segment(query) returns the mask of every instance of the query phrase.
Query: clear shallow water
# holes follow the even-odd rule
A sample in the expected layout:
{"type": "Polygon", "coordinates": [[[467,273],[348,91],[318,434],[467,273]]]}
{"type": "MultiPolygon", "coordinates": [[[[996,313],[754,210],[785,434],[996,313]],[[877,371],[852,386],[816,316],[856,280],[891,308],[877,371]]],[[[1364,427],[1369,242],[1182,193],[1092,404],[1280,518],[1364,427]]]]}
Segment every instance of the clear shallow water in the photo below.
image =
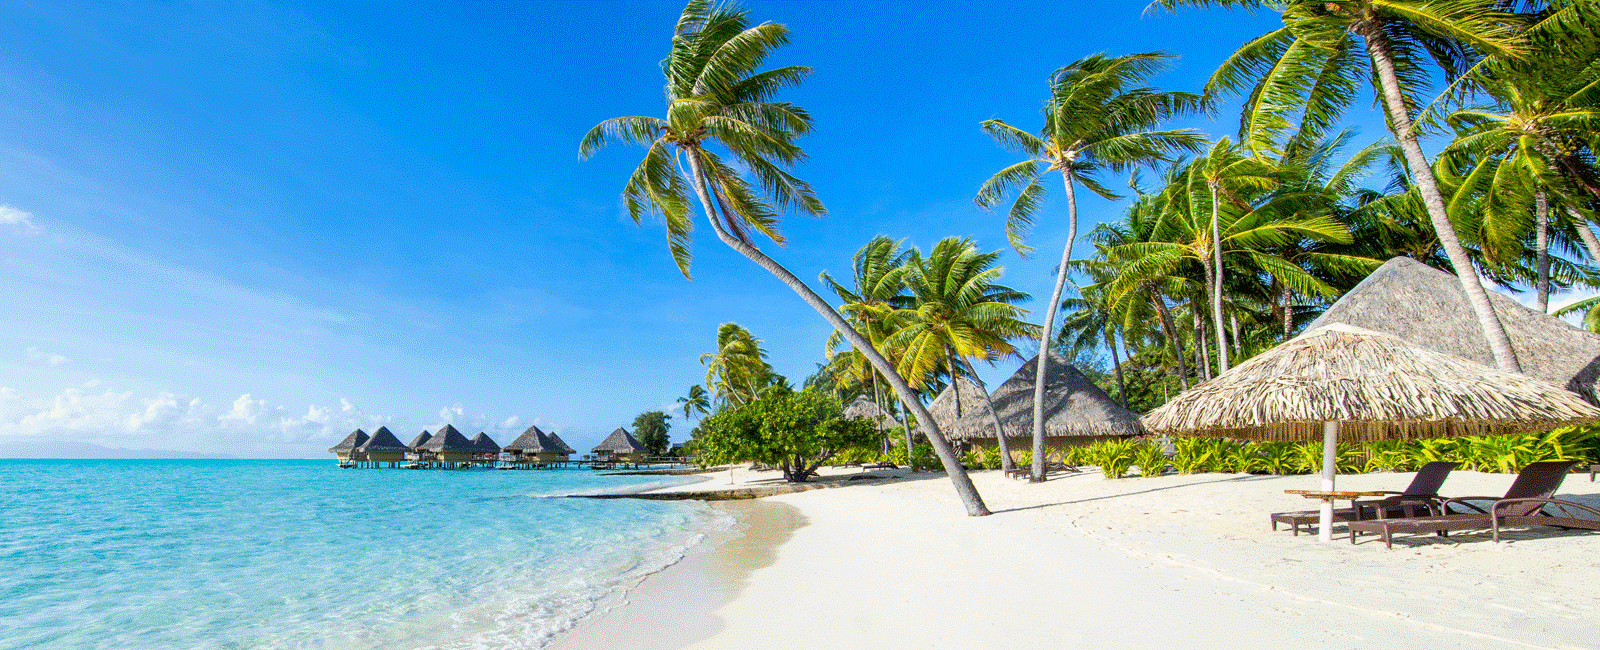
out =
{"type": "Polygon", "coordinates": [[[0,460],[0,648],[538,648],[592,610],[596,600],[674,562],[707,531],[732,526],[732,518],[701,503],[550,498],[554,495],[609,491],[663,481],[660,477],[600,476],[588,470],[528,471],[339,470],[332,461],[112,461],[0,460]]]}

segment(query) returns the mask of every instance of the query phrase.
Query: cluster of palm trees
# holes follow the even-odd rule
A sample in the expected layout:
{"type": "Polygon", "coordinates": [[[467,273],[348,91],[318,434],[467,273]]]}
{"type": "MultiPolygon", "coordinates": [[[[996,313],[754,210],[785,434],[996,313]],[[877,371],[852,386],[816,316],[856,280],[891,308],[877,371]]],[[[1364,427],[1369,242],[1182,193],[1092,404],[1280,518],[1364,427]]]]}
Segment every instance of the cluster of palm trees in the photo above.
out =
{"type": "MultiPolygon", "coordinates": [[[[1042,204],[1044,172],[1060,172],[1066,188],[1069,242],[1061,264],[1082,279],[1077,296],[1051,302],[1071,310],[1062,328],[1045,331],[1068,350],[1110,349],[1121,399],[1143,409],[1287,337],[1383,261],[1402,254],[1458,275],[1501,367],[1518,371],[1518,362],[1487,300],[1480,277],[1509,288],[1534,290],[1537,308],[1547,310],[1551,289],[1596,284],[1600,247],[1590,226],[1600,205],[1600,180],[1594,154],[1600,132],[1600,9],[1594,1],[1499,2],[1470,0],[1158,0],[1152,7],[1215,6],[1278,11],[1284,27],[1250,40],[1224,62],[1197,96],[1142,86],[1166,58],[1159,53],[1083,58],[1052,75],[1042,128],[1035,135],[994,119],[982,125],[1003,146],[1024,152],[1030,159],[1002,170],[981,187],[975,201],[988,209],[1010,200],[1006,227],[1018,251],[1042,204]],[[1107,198],[1117,198],[1097,172],[1132,167],[1156,169],[1158,183],[1129,182],[1132,199],[1119,219],[1093,229],[1090,259],[1070,261],[1076,226],[1075,183],[1107,198]],[[1207,110],[1234,96],[1243,100],[1238,137],[1209,140],[1197,132],[1159,128],[1179,113],[1207,110]],[[1372,87],[1393,137],[1358,148],[1339,120],[1365,86],[1372,87]],[[1431,161],[1419,141],[1428,129],[1451,137],[1431,161]],[[1128,395],[1123,358],[1146,380],[1128,395]],[[1099,107],[1077,113],[1071,107],[1084,96],[1099,107]]],[[[1565,310],[1590,310],[1600,301],[1588,299],[1565,310]]]]}
{"type": "MultiPolygon", "coordinates": [[[[1297,324],[1389,255],[1407,255],[1457,273],[1501,367],[1520,369],[1479,278],[1516,286],[1531,284],[1545,297],[1553,286],[1595,282],[1598,247],[1589,226],[1600,203],[1600,174],[1596,174],[1596,0],[1156,0],[1152,7],[1214,6],[1278,12],[1284,26],[1248,42],[1226,60],[1199,94],[1164,91],[1143,85],[1170,60],[1164,53],[1086,57],[1052,74],[1042,127],[1035,133],[993,119],[982,126],[1000,144],[1026,156],[979,187],[976,202],[987,208],[1009,201],[1006,231],[1019,252],[1040,214],[1051,172],[1061,174],[1068,205],[1068,240],[1039,335],[1041,350],[1058,341],[1104,341],[1150,367],[1172,368],[1181,388],[1294,331],[1297,324]],[[1130,183],[1134,198],[1121,220],[1094,229],[1095,256],[1075,262],[1077,185],[1105,198],[1117,197],[1105,173],[1160,168],[1160,186],[1130,183]],[[1394,140],[1348,152],[1351,137],[1336,128],[1365,85],[1373,88],[1394,140]],[[1244,99],[1238,138],[1210,142],[1199,132],[1160,127],[1174,117],[1211,108],[1228,96],[1244,99]],[[1065,328],[1054,327],[1069,271],[1087,275],[1065,328]],[[1427,128],[1454,131],[1455,139],[1431,162],[1419,140],[1427,128]],[[1384,162],[1391,180],[1381,191],[1361,185],[1362,178],[1384,162]]],[[[661,70],[666,78],[666,117],[626,116],[599,123],[579,143],[585,158],[618,140],[647,150],[622,190],[633,219],[654,213],[666,220],[669,250],[687,277],[696,204],[717,238],[782,281],[829,323],[852,352],[839,363],[908,410],[938,454],[970,515],[989,513],[918,393],[932,382],[970,372],[970,362],[1015,354],[1010,340],[1030,332],[1012,301],[988,298],[1021,295],[996,285],[968,294],[961,283],[993,267],[964,240],[943,240],[926,258],[878,240],[858,254],[854,287],[826,280],[847,304],[838,310],[759,247],[761,238],[782,244],[781,214],[825,214],[813,188],[791,172],[806,156],[795,140],[813,128],[807,111],[776,96],[810,75],[803,65],[760,70],[767,56],[789,39],[781,23],[750,24],[745,9],[708,0],[690,0],[679,20],[661,70]],[[968,320],[1003,314],[1017,322],[992,334],[977,334],[968,320]]],[[[1042,388],[1047,356],[1040,355],[1033,461],[1043,464],[1042,388]]],[[[708,383],[739,392],[750,378],[716,369],[708,383]]]]}

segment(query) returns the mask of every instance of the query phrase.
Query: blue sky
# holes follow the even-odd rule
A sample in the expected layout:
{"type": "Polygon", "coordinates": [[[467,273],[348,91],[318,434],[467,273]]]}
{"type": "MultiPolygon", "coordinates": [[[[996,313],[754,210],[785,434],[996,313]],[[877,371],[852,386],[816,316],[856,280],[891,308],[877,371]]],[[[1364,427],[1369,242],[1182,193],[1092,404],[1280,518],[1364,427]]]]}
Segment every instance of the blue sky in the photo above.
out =
{"type": "MultiPolygon", "coordinates": [[[[764,340],[775,367],[798,383],[821,361],[826,324],[769,275],[697,230],[693,282],[676,273],[659,224],[633,225],[617,196],[640,151],[619,146],[580,163],[576,142],[596,122],[619,115],[662,112],[659,70],[681,4],[612,2],[62,3],[0,2],[0,375],[0,456],[96,446],[274,457],[317,457],[352,428],[387,425],[404,439],[449,421],[470,435],[482,429],[503,442],[533,422],[584,449],[643,410],[666,409],[705,373],[698,356],[713,349],[717,324],[738,321],[764,340]]],[[[1165,50],[1183,57],[1158,85],[1194,91],[1227,53],[1275,19],[1214,11],[1145,15],[1140,1],[1059,4],[750,2],[753,18],[788,24],[793,40],[770,63],[814,65],[814,77],[786,97],[812,111],[817,132],[802,142],[812,158],[797,173],[814,184],[831,215],[784,221],[791,244],[773,255],[808,281],[824,270],[847,276],[850,254],[881,233],[926,248],[945,235],[971,236],[987,249],[1004,249],[1003,220],[970,202],[980,182],[1014,160],[979,131],[978,122],[995,116],[1034,129],[1049,72],[1085,54],[1165,50]]],[[[1036,233],[1037,258],[1005,254],[1009,285],[1048,296],[1051,265],[1065,240],[1064,201],[1056,200],[1036,233]]],[[[1092,197],[1082,202],[1085,231],[1121,207],[1092,197]]],[[[1184,122],[1218,136],[1233,132],[1233,116],[1184,122]]],[[[1364,103],[1352,117],[1370,141],[1381,129],[1364,103]]],[[[982,370],[989,382],[1004,380],[1020,361],[982,370]]]]}

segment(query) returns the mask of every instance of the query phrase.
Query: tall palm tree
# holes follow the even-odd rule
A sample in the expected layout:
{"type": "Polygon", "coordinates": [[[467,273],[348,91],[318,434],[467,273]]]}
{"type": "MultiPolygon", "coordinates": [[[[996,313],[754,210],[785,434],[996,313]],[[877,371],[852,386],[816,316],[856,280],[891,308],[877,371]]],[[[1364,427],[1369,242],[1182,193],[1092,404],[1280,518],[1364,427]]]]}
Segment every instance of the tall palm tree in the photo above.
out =
{"type": "MultiPolygon", "coordinates": [[[[1523,51],[1518,36],[1521,25],[1513,15],[1498,10],[1493,0],[1155,0],[1152,7],[1215,6],[1278,10],[1285,26],[1243,44],[1208,81],[1207,93],[1247,94],[1246,114],[1263,116],[1253,121],[1259,133],[1281,132],[1295,113],[1328,123],[1351,103],[1362,76],[1374,81],[1391,130],[1403,151],[1430,220],[1474,310],[1498,364],[1502,369],[1521,372],[1506,332],[1494,312],[1477,273],[1452,224],[1437,180],[1421,147],[1414,117],[1427,74],[1426,59],[1431,59],[1452,79],[1485,54],[1516,57],[1523,51]]],[[[1246,141],[1261,141],[1269,136],[1255,136],[1246,141]]]]}
{"type": "Polygon", "coordinates": [[[1448,205],[1456,219],[1482,215],[1485,252],[1499,248],[1501,256],[1519,254],[1528,214],[1534,214],[1537,305],[1547,312],[1551,281],[1548,251],[1552,217],[1563,230],[1578,233],[1592,261],[1600,263],[1600,244],[1579,208],[1600,197],[1592,145],[1600,118],[1600,44],[1591,38],[1565,44],[1564,49],[1541,48],[1522,60],[1498,58],[1480,67],[1474,83],[1491,94],[1499,106],[1458,109],[1445,119],[1456,130],[1456,138],[1441,156],[1441,163],[1461,175],[1461,185],[1448,205]],[[1553,215],[1550,209],[1552,200],[1557,204],[1553,215]]]}
{"type": "MultiPolygon", "coordinates": [[[[897,357],[894,350],[885,347],[885,343],[894,328],[892,321],[897,310],[910,306],[912,300],[906,290],[906,277],[913,269],[907,264],[911,253],[901,249],[901,242],[879,235],[871,240],[856,253],[852,261],[853,287],[846,287],[824,271],[819,277],[842,301],[839,311],[846,316],[856,330],[865,336],[872,345],[892,358],[897,357]]],[[[871,383],[874,400],[880,407],[885,406],[878,392],[878,374],[859,350],[851,350],[849,366],[856,370],[856,376],[871,383]]],[[[827,346],[831,359],[833,348],[842,337],[835,333],[829,339],[827,346]]],[[[907,450],[912,448],[911,429],[907,426],[903,428],[907,450]]],[[[907,460],[911,471],[916,471],[915,456],[908,453],[907,460]]],[[[902,404],[902,421],[905,421],[902,404]]]]}
{"type": "MultiPolygon", "coordinates": [[[[1110,308],[1130,315],[1137,312],[1141,305],[1149,305],[1155,312],[1162,339],[1171,344],[1171,360],[1175,364],[1181,390],[1188,390],[1188,375],[1183,348],[1183,338],[1167,303],[1167,297],[1178,294],[1184,278],[1167,274],[1163,269],[1141,264],[1136,258],[1119,258],[1119,251],[1131,250],[1128,245],[1151,241],[1161,213],[1160,197],[1136,188],[1137,197],[1120,222],[1100,224],[1091,235],[1097,250],[1094,261],[1088,262],[1100,272],[1097,283],[1103,285],[1110,308]]],[[[1168,181],[1172,182],[1177,176],[1169,169],[1168,181]]]]}
{"type": "MultiPolygon", "coordinates": [[[[981,186],[974,201],[990,210],[1007,196],[1016,195],[1007,214],[1006,231],[1011,244],[1020,254],[1030,250],[1025,241],[1044,199],[1046,175],[1061,174],[1068,205],[1068,235],[1049,304],[1045,308],[1039,349],[1048,349],[1077,233],[1076,184],[1110,200],[1117,196],[1096,177],[1105,170],[1120,171],[1165,159],[1178,151],[1198,149],[1203,138],[1193,129],[1157,130],[1157,124],[1199,108],[1199,97],[1188,93],[1162,91],[1139,85],[1166,68],[1173,57],[1157,51],[1114,57],[1098,54],[1080,59],[1056,71],[1050,78],[1050,95],[1043,107],[1044,125],[1036,135],[995,118],[982,123],[982,128],[1003,147],[1029,157],[996,173],[981,186]]],[[[1044,457],[1043,404],[1048,355],[1039,355],[1034,400],[1033,481],[1044,481],[1044,457]]]]}
{"type": "Polygon", "coordinates": [[[1219,220],[1223,200],[1235,206],[1244,204],[1248,195],[1258,194],[1275,183],[1280,171],[1260,158],[1246,156],[1227,138],[1221,138],[1189,168],[1204,181],[1210,201],[1209,239],[1206,246],[1210,252],[1210,259],[1201,261],[1208,271],[1212,321],[1215,326],[1219,372],[1229,369],[1228,345],[1223,326],[1223,287],[1226,273],[1222,261],[1222,249],[1219,220]]]}
{"type": "Polygon", "coordinates": [[[624,203],[637,223],[645,213],[660,214],[666,220],[669,248],[682,273],[689,276],[692,223],[691,192],[718,239],[779,279],[824,318],[888,380],[902,400],[934,435],[929,437],[969,515],[983,516],[990,513],[951,449],[906,382],[895,374],[892,365],[815,291],[758,247],[754,235],[764,236],[781,245],[785,241],[777,229],[780,208],[818,216],[826,211],[811,186],[788,171],[806,156],[795,140],[811,130],[811,117],[802,107],[773,99],[778,92],[801,82],[812,70],[801,65],[758,71],[768,56],[789,39],[787,27],[773,22],[750,26],[745,8],[704,0],[691,0],[682,12],[661,69],[666,78],[667,117],[629,116],[606,120],[589,131],[580,142],[580,156],[588,158],[615,140],[646,147],[646,155],[623,188],[624,203]]]}
{"type": "MultiPolygon", "coordinates": [[[[959,391],[959,377],[969,377],[980,387],[987,402],[990,396],[981,379],[971,370],[970,359],[992,362],[1017,355],[1011,340],[1033,334],[1034,328],[1020,318],[1026,313],[1015,304],[1028,299],[1027,295],[997,283],[1004,269],[996,265],[1000,252],[980,253],[970,239],[951,237],[940,240],[925,258],[914,248],[906,265],[912,272],[905,277],[914,304],[897,312],[899,328],[889,338],[890,345],[905,351],[898,371],[915,385],[927,385],[941,367],[946,371],[954,391],[959,391]]],[[[989,409],[1005,469],[1011,469],[1013,464],[998,415],[990,402],[989,409]]],[[[960,399],[955,394],[959,417],[960,399]]]]}

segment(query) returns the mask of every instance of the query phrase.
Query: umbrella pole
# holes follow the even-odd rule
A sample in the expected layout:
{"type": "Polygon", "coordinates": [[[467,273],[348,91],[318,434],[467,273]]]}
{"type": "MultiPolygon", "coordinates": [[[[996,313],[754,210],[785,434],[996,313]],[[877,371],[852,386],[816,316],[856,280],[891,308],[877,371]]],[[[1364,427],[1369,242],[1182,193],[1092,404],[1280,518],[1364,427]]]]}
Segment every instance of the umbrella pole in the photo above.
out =
{"type": "MultiPolygon", "coordinates": [[[[1335,488],[1336,451],[1336,443],[1339,425],[1337,421],[1323,422],[1323,453],[1321,479],[1321,489],[1325,492],[1332,492],[1335,488]]],[[[1319,541],[1328,542],[1332,540],[1333,507],[1333,498],[1324,498],[1321,505],[1319,520],[1319,541]]]]}

